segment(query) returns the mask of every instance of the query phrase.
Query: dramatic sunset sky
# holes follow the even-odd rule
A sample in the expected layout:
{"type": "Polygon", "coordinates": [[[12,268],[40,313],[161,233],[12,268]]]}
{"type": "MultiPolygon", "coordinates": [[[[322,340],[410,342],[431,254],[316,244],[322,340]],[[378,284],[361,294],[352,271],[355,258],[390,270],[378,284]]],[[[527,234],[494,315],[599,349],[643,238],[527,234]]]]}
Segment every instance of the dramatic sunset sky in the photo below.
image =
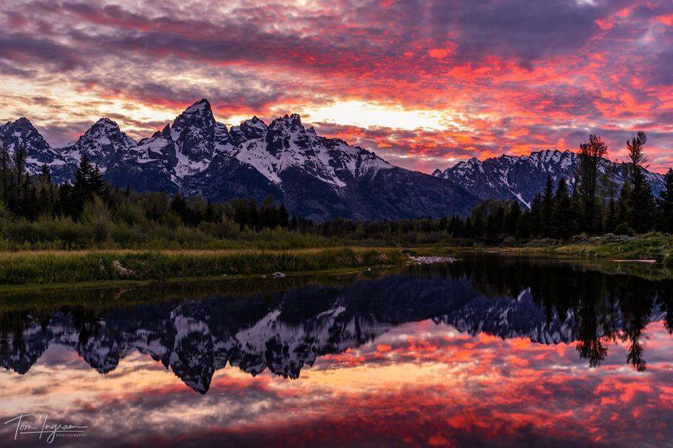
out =
{"type": "Polygon", "coordinates": [[[150,135],[199,98],[209,98],[217,118],[229,126],[256,115],[268,122],[278,115],[297,112],[322,135],[339,137],[377,152],[392,163],[425,171],[444,168],[462,159],[551,148],[574,150],[589,133],[598,133],[610,143],[610,157],[623,160],[625,140],[638,130],[644,130],[650,138],[647,149],[650,167],[660,171],[673,166],[673,2],[669,0],[339,0],[297,1],[117,0],[0,0],[0,121],[27,116],[54,147],[76,138],[101,116],[111,117],[134,139],[150,135]]]}

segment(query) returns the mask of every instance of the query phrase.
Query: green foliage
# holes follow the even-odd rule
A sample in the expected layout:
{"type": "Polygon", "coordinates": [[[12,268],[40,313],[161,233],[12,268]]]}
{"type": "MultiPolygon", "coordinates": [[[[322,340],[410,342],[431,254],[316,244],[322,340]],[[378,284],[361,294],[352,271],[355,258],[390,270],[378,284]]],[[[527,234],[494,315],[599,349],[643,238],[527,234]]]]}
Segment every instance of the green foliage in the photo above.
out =
{"type": "Polygon", "coordinates": [[[272,251],[247,250],[243,251],[216,251],[144,252],[110,251],[97,253],[93,252],[31,252],[0,254],[0,284],[12,285],[27,284],[66,283],[118,280],[155,280],[207,276],[269,274],[276,272],[296,272],[325,270],[338,268],[353,268],[382,265],[398,265],[407,259],[400,249],[368,249],[336,248],[317,250],[272,251]]]}
{"type": "Polygon", "coordinates": [[[562,256],[619,260],[651,260],[666,263],[673,260],[673,236],[653,232],[637,236],[619,235],[592,236],[578,235],[562,243],[555,241],[543,241],[539,244],[529,243],[502,249],[505,251],[531,254],[540,253],[562,256]]]}
{"type": "Polygon", "coordinates": [[[657,202],[659,209],[659,213],[657,223],[658,230],[668,233],[673,233],[673,169],[669,169],[669,170],[664,177],[666,189],[661,194],[657,202]]]}
{"type": "Polygon", "coordinates": [[[641,165],[645,160],[643,153],[643,147],[647,140],[644,132],[639,132],[637,136],[627,142],[627,146],[630,162],[630,175],[626,199],[627,223],[629,227],[638,233],[643,233],[652,229],[653,224],[656,212],[656,205],[652,194],[651,187],[645,179],[641,165]]]}
{"type": "Polygon", "coordinates": [[[581,206],[580,217],[582,223],[585,230],[590,233],[595,233],[599,231],[601,223],[600,215],[597,211],[598,204],[599,180],[599,162],[606,156],[608,149],[607,144],[599,137],[595,135],[590,135],[589,140],[585,143],[581,143],[578,154],[579,161],[578,172],[576,176],[577,192],[581,206]]]}
{"type": "Polygon", "coordinates": [[[574,223],[576,219],[572,212],[571,201],[567,188],[567,184],[565,179],[561,179],[554,197],[551,216],[549,222],[549,235],[556,238],[567,238],[577,232],[577,227],[574,223]]]}
{"type": "Polygon", "coordinates": [[[554,205],[554,197],[553,182],[550,176],[548,176],[546,182],[541,202],[540,217],[540,223],[542,235],[548,236],[551,231],[551,221],[554,205]]]}

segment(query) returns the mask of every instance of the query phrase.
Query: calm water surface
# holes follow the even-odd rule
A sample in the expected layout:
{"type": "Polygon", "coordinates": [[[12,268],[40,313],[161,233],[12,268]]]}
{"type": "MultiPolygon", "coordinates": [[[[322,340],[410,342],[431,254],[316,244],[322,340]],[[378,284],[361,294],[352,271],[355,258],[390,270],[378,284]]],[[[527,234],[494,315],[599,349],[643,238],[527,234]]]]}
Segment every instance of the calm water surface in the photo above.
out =
{"type": "Polygon", "coordinates": [[[46,416],[48,424],[67,424],[87,428],[60,427],[50,446],[440,446],[651,447],[673,446],[673,311],[673,280],[662,280],[662,271],[656,267],[580,263],[479,256],[469,256],[451,265],[409,268],[403,271],[316,279],[260,279],[253,282],[190,283],[123,290],[76,292],[0,299],[1,330],[0,369],[0,446],[49,446],[48,432],[38,434],[46,416]],[[16,416],[27,414],[19,428],[16,416]]]}

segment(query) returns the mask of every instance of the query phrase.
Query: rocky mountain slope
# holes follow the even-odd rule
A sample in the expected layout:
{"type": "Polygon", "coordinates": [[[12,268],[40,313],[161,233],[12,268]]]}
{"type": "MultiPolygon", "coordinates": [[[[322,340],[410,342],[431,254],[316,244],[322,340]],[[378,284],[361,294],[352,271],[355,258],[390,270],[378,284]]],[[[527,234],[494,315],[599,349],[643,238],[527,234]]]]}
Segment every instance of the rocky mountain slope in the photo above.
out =
{"type": "MultiPolygon", "coordinates": [[[[536,193],[543,191],[547,176],[550,175],[556,185],[564,177],[572,186],[575,166],[579,163],[577,153],[569,151],[545,150],[518,157],[505,155],[481,161],[475,158],[458,163],[444,171],[436,170],[432,175],[449,180],[463,187],[483,200],[490,199],[518,200],[524,205],[528,207],[536,193]]],[[[624,164],[603,160],[600,169],[601,174],[612,168],[615,174],[614,181],[618,191],[625,181],[628,167],[624,164]]],[[[646,176],[656,196],[664,187],[663,177],[659,174],[646,171],[646,176]]]]}
{"type": "MultiPolygon", "coordinates": [[[[570,151],[546,150],[519,157],[505,155],[481,161],[475,158],[457,164],[443,171],[437,170],[432,176],[394,166],[371,152],[339,140],[319,136],[312,127],[305,127],[297,114],[287,115],[267,124],[255,117],[229,129],[215,120],[209,101],[203,99],[190,106],[171,123],[150,137],[137,142],[125,134],[115,122],[103,117],[75,141],[62,148],[52,148],[28,120],[23,118],[0,126],[0,141],[11,155],[21,145],[27,150],[26,168],[31,173],[38,173],[44,163],[49,167],[56,182],[70,182],[81,156],[85,153],[100,168],[109,182],[123,189],[128,185],[139,191],[164,191],[170,193],[201,194],[215,201],[226,201],[237,197],[261,200],[270,195],[285,203],[290,213],[318,221],[337,218],[362,219],[400,219],[468,214],[474,206],[486,199],[518,200],[527,207],[536,193],[542,191],[548,174],[557,182],[563,177],[571,183],[578,156],[570,151]]],[[[627,175],[627,166],[603,160],[601,172],[614,167],[616,188],[622,185],[627,175]]],[[[647,171],[646,175],[656,195],[663,189],[663,177],[647,171]]]]}
{"type": "Polygon", "coordinates": [[[200,100],[188,108],[171,123],[150,137],[136,142],[121,131],[112,120],[100,119],[79,139],[63,148],[53,149],[25,117],[0,127],[0,139],[11,154],[21,144],[28,150],[28,170],[36,174],[44,163],[49,166],[56,182],[68,182],[81,156],[86,153],[101,169],[108,181],[122,188],[129,185],[139,191],[165,191],[170,193],[201,194],[214,201],[226,201],[236,197],[263,199],[270,194],[286,204],[290,213],[316,220],[339,218],[364,219],[378,219],[434,217],[468,213],[480,200],[451,181],[394,166],[367,150],[349,145],[343,140],[320,137],[312,127],[306,128],[298,115],[287,115],[267,124],[255,117],[229,129],[216,121],[208,100],[200,100]]]}

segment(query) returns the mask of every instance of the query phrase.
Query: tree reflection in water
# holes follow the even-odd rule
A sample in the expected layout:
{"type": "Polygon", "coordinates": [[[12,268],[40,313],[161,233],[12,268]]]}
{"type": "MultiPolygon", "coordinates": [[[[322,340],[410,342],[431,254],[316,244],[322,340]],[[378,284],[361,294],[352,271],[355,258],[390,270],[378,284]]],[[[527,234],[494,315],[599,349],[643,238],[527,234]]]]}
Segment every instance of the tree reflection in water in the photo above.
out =
{"type": "Polygon", "coordinates": [[[205,394],[215,371],[231,365],[255,376],[266,369],[282,377],[297,378],[304,367],[313,365],[317,358],[360,346],[401,324],[431,319],[437,323],[445,323],[471,335],[482,333],[503,338],[523,337],[540,344],[576,343],[577,353],[592,367],[599,367],[608,354],[608,346],[616,341],[626,342],[628,349],[627,362],[638,371],[645,370],[644,329],[650,322],[663,320],[669,333],[673,327],[670,312],[673,282],[618,272],[610,272],[580,263],[487,256],[468,256],[451,265],[411,267],[396,274],[339,285],[322,285],[318,282],[267,293],[255,293],[242,297],[219,290],[213,294],[206,291],[182,300],[171,299],[163,301],[157,292],[152,302],[115,306],[110,299],[101,306],[7,307],[1,313],[0,365],[22,374],[28,372],[51,343],[71,347],[93,368],[102,373],[113,371],[122,359],[134,350],[144,353],[168,367],[194,390],[205,394]]]}

